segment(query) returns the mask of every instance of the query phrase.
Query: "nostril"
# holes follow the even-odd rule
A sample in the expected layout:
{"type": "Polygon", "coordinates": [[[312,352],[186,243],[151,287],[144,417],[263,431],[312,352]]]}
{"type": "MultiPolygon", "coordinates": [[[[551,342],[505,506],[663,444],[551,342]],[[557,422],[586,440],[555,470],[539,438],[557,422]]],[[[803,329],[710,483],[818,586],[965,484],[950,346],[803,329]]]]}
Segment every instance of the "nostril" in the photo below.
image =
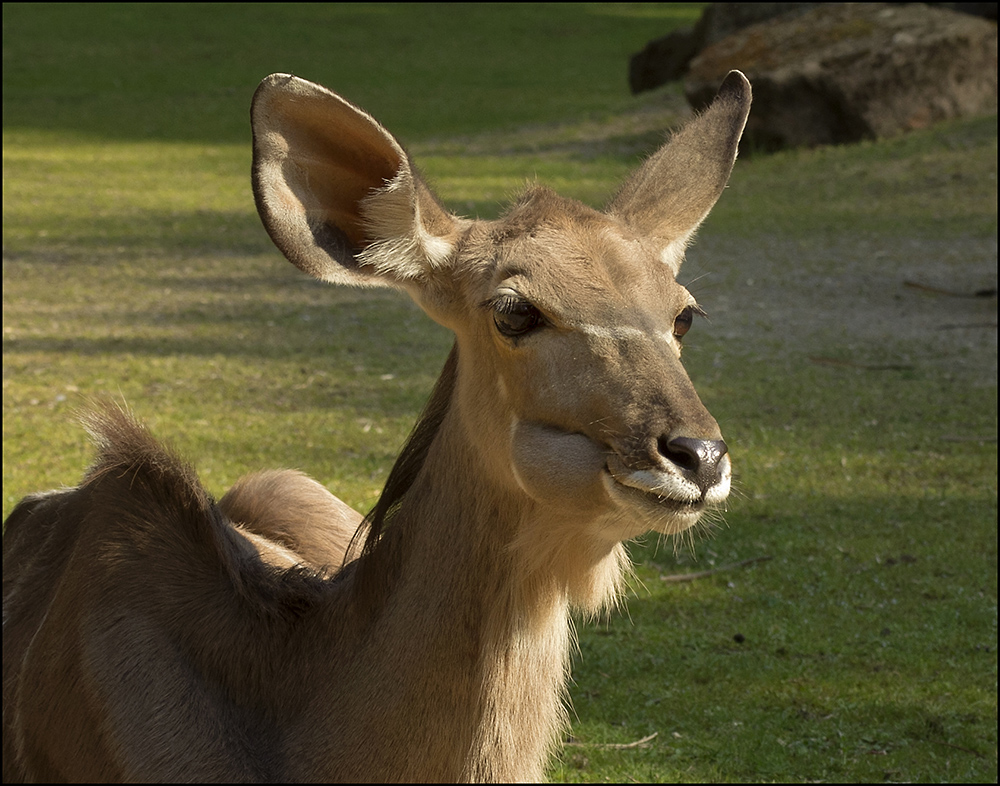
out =
{"type": "Polygon", "coordinates": [[[669,441],[665,435],[658,438],[657,447],[660,454],[676,465],[691,472],[696,473],[700,463],[700,459],[697,450],[688,444],[696,441],[683,438],[677,438],[669,441]]]}
{"type": "Polygon", "coordinates": [[[674,464],[692,475],[694,480],[703,491],[719,481],[719,467],[721,460],[728,450],[726,443],[722,440],[703,440],[685,437],[677,437],[670,439],[661,435],[656,444],[661,455],[674,464]]]}

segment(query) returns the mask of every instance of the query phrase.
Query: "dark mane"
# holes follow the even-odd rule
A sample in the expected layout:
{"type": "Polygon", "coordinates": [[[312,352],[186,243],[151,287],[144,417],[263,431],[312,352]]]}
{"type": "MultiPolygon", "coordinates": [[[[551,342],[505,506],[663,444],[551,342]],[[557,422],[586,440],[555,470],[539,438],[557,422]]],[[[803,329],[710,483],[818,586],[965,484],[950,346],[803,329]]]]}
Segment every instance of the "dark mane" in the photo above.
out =
{"type": "Polygon", "coordinates": [[[427,403],[422,411],[390,472],[380,498],[374,507],[365,517],[354,536],[353,542],[364,536],[363,556],[373,555],[377,549],[385,528],[389,524],[425,462],[428,452],[449,409],[455,385],[458,352],[456,343],[451,350],[438,380],[427,403]]]}

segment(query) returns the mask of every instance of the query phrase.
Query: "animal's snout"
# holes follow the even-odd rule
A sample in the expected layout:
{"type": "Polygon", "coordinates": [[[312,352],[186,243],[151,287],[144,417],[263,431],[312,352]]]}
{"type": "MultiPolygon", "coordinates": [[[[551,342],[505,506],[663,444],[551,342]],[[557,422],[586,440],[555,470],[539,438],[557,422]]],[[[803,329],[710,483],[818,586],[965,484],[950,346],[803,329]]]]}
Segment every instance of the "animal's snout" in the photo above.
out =
{"type": "Polygon", "coordinates": [[[705,440],[687,437],[671,437],[661,436],[657,443],[658,452],[664,459],[680,469],[685,477],[697,484],[703,495],[721,480],[720,465],[728,450],[726,443],[722,440],[705,440]]]}

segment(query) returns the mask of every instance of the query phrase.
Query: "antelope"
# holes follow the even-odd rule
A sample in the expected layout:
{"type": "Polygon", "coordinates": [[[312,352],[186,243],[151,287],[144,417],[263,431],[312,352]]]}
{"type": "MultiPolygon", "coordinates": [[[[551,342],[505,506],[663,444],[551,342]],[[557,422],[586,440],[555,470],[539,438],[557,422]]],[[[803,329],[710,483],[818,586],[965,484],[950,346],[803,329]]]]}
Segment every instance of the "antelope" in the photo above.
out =
{"type": "Polygon", "coordinates": [[[283,255],[309,275],[332,283],[400,288],[456,338],[439,379],[373,510],[364,519],[317,483],[290,469],[251,475],[215,503],[190,466],[161,444],[126,409],[104,404],[84,417],[98,454],[79,486],[25,497],[10,515],[3,541],[3,764],[5,781],[533,781],[541,778],[567,724],[566,695],[574,610],[593,614],[615,603],[630,565],[623,543],[650,530],[670,536],[687,530],[728,496],[732,466],[718,425],[701,402],[680,361],[681,341],[701,308],[676,279],[686,245],[727,184],[750,107],[750,84],[735,70],[725,79],[714,102],[643,163],[601,212],[533,185],[498,220],[456,218],[436,199],[397,140],[368,114],[320,85],[279,73],[263,80],[252,103],[254,196],[264,227],[283,255]]]}

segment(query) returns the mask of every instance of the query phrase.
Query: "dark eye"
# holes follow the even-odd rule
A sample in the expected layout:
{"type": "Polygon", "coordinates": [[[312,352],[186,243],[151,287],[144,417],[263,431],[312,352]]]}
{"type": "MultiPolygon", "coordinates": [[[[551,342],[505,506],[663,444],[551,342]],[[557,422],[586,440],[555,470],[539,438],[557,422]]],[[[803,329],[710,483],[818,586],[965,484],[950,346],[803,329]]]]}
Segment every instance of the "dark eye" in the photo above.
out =
{"type": "Polygon", "coordinates": [[[687,307],[675,319],[673,331],[676,338],[680,340],[685,336],[690,329],[693,321],[694,311],[691,307],[687,307]]]}
{"type": "Polygon", "coordinates": [[[525,335],[543,324],[544,320],[540,312],[533,305],[523,300],[504,300],[494,305],[494,321],[499,332],[506,337],[513,338],[525,335]]]}

